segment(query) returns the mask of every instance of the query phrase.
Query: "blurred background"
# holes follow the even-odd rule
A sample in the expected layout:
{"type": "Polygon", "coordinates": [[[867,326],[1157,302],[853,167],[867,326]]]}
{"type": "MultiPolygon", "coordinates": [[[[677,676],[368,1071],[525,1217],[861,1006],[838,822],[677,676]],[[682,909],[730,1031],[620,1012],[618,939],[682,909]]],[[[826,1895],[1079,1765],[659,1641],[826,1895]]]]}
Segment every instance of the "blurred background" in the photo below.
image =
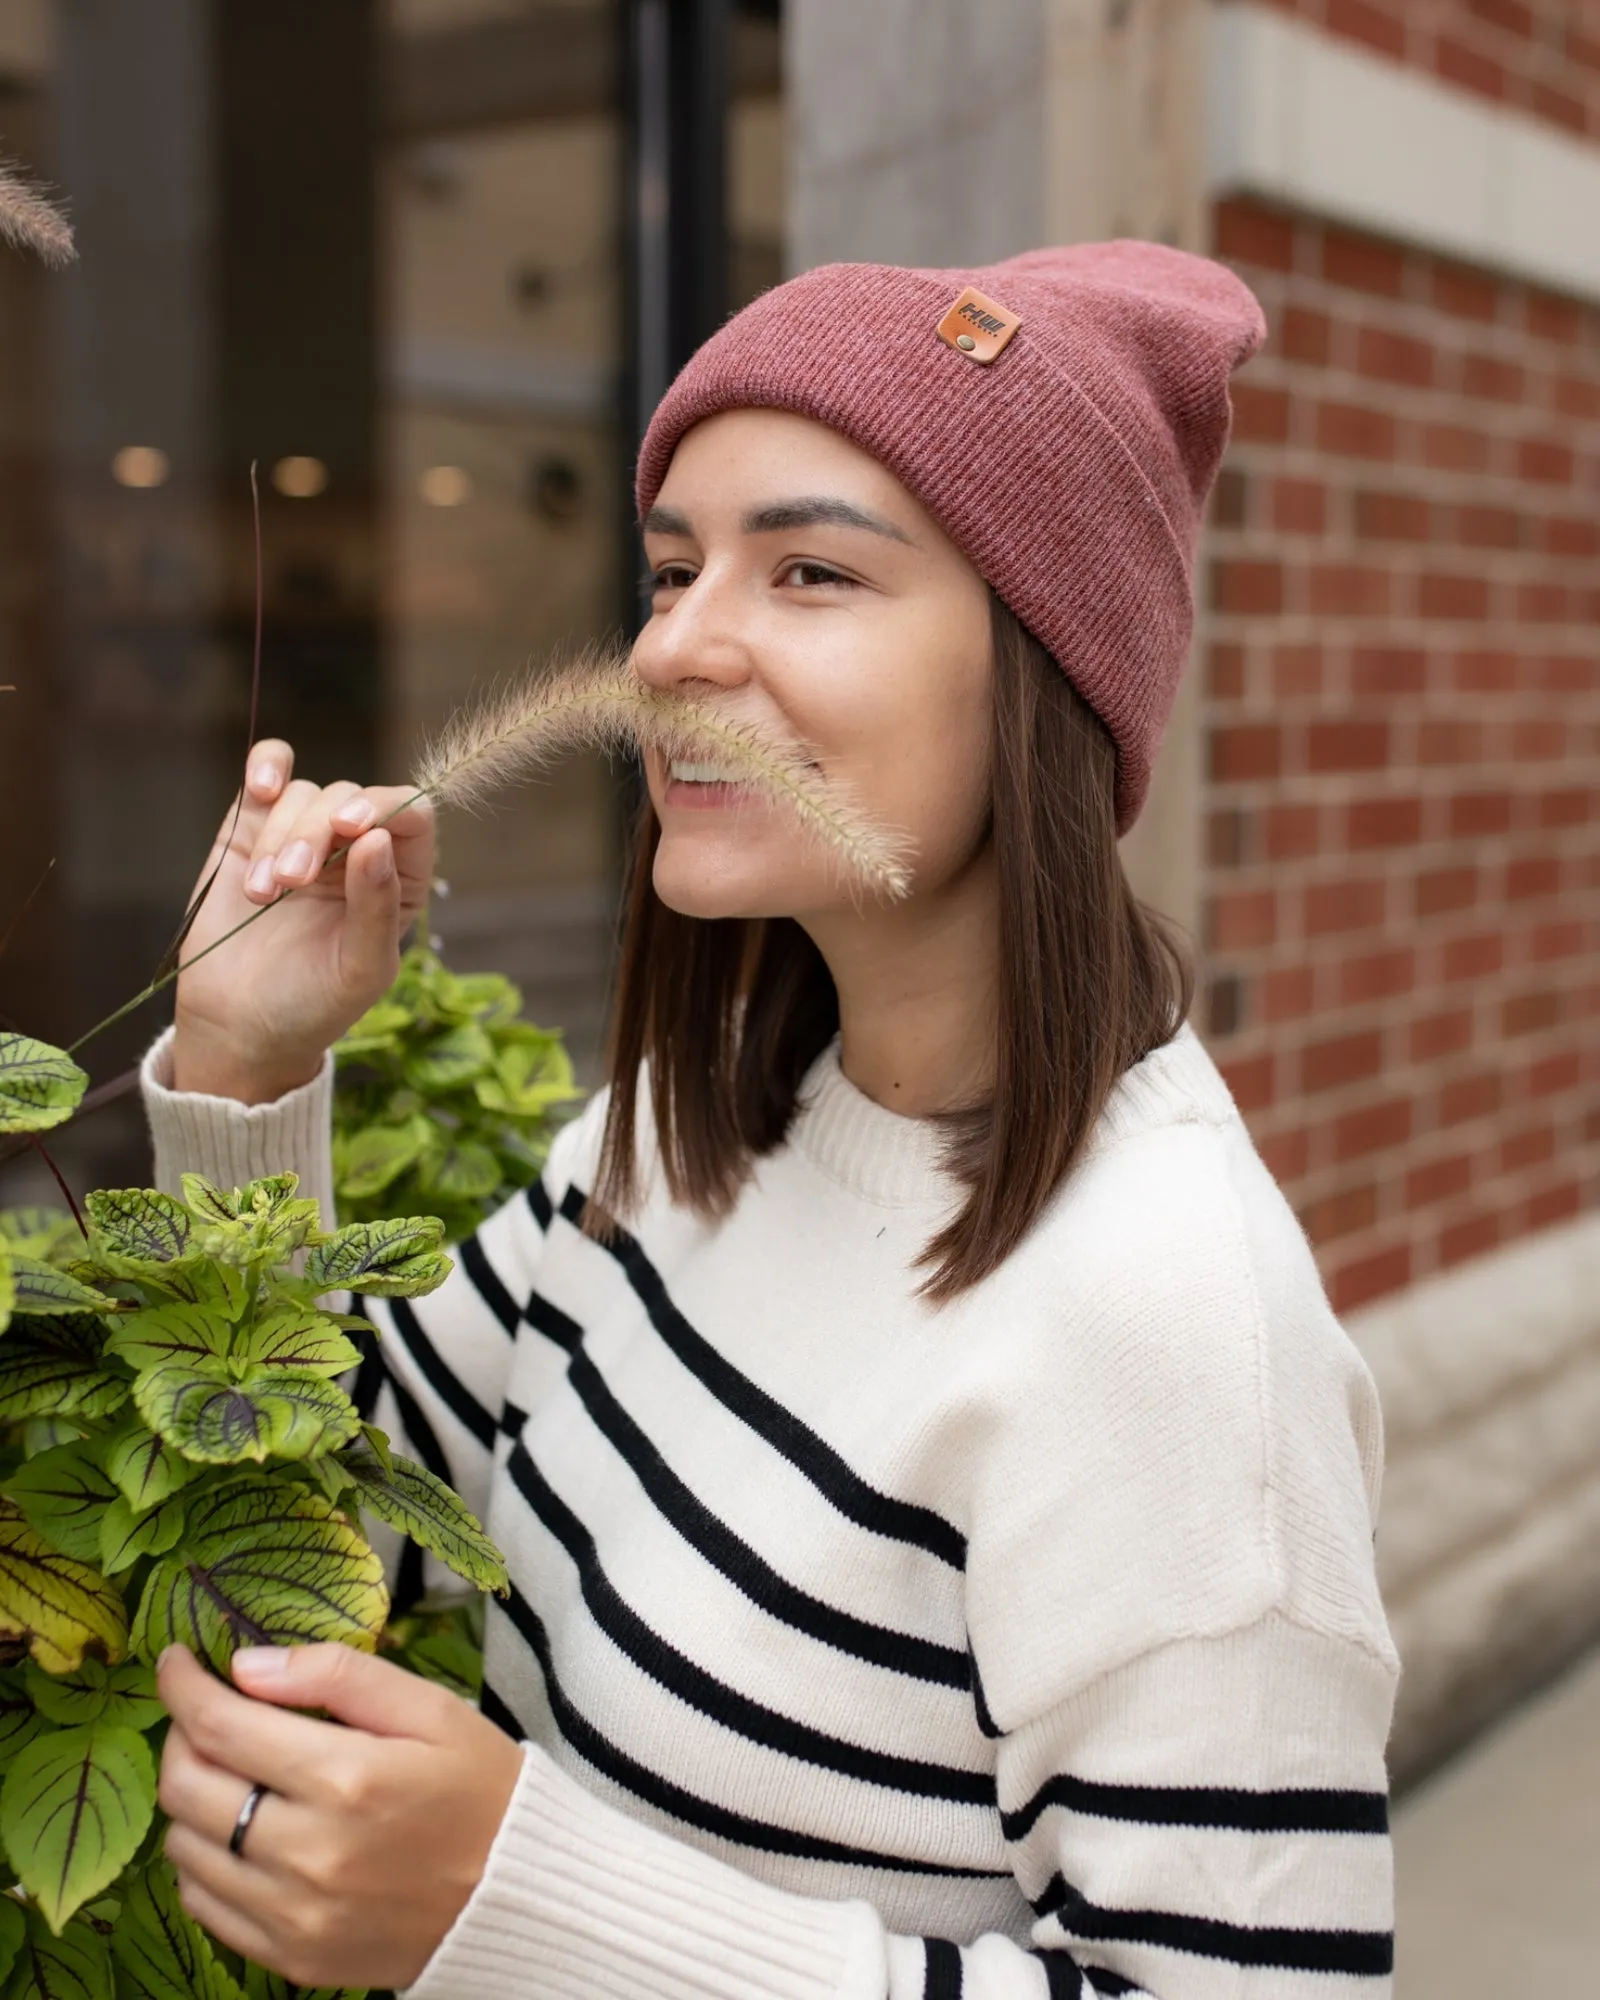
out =
{"type": "MultiPolygon", "coordinates": [[[[259,461],[266,549],[265,729],[293,737],[314,776],[400,776],[419,737],[468,691],[560,643],[630,628],[638,601],[627,483],[642,423],[677,364],[729,311],[790,270],[837,258],[973,265],[1043,241],[1139,234],[1222,256],[1259,292],[1272,337],[1237,389],[1237,430],[1201,555],[1201,631],[1147,814],[1126,845],[1137,886],[1189,929],[1204,970],[1198,1023],[1314,1245],[1333,1299],[1380,1381],[1390,1441],[1379,1567],[1406,1668],[1392,1757],[1401,1793],[1400,2000],[1595,1990],[1600,1843],[1600,1051],[1600,4],[1595,0],[387,0],[383,0],[0,0],[0,146],[65,192],[82,257],[65,275],[0,260],[0,682],[1,933],[40,883],[0,965],[6,1022],[66,1041],[139,985],[161,952],[240,768],[249,681],[252,575],[248,464],[259,461]]],[[[623,805],[614,773],[574,764],[488,821],[449,824],[437,924],[454,963],[510,971],[592,1078],[603,1009],[623,805]]],[[[73,1129],[61,1147],[80,1181],[143,1178],[139,1121],[124,1103],[73,1129]]],[[[156,1025],[154,1010],[96,1048],[97,1078],[128,1063],[156,1025]]]]}

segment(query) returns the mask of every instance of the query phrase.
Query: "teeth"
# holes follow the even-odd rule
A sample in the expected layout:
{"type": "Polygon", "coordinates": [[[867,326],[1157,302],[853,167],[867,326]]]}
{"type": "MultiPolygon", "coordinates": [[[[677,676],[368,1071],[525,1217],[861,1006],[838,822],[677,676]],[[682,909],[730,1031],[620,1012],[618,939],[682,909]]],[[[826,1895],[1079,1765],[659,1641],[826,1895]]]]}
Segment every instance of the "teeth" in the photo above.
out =
{"type": "Polygon", "coordinates": [[[715,764],[673,759],[670,764],[670,775],[676,781],[700,784],[737,783],[738,774],[715,764]]]}

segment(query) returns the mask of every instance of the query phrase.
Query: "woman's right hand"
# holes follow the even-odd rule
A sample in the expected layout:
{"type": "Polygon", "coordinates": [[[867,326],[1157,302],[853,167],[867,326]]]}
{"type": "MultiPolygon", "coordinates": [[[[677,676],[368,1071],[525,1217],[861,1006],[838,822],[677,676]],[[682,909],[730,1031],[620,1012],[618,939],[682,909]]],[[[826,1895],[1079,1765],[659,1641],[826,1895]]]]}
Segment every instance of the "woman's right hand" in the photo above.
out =
{"type": "Polygon", "coordinates": [[[434,865],[434,818],[430,799],[410,803],[415,787],[359,787],[346,781],[323,787],[293,777],[293,751],[285,741],[266,740],[252,748],[238,825],[231,806],[199,880],[222,864],[182,951],[186,968],[177,981],[174,1088],[231,1097],[248,1104],[271,1101],[314,1077],[325,1052],[386,989],[397,972],[401,937],[426,900],[434,865]],[[291,888],[292,896],[195,964],[195,957],[251,913],[280,901],[291,888]],[[349,852],[325,869],[326,858],[337,847],[349,852]]]}

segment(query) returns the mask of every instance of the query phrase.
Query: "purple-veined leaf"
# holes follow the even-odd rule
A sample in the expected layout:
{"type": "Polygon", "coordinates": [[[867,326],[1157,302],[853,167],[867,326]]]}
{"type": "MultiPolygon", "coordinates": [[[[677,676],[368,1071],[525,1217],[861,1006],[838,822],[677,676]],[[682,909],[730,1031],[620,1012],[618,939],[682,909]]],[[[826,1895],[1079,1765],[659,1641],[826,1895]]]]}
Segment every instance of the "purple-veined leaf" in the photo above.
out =
{"type": "Polygon", "coordinates": [[[149,1747],[138,1730],[99,1721],[55,1730],[37,1738],[13,1758],[0,1791],[0,1837],[23,1883],[56,1934],[83,1905],[112,1883],[133,1856],[150,1825],[156,1802],[156,1772],[149,1747]]]}

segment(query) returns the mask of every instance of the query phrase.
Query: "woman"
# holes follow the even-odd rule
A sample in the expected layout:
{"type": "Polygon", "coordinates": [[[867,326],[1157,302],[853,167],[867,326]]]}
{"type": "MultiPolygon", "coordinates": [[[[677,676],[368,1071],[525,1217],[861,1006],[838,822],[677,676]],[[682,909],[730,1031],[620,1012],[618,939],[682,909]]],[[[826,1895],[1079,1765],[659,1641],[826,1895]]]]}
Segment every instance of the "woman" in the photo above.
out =
{"type": "MultiPolygon", "coordinates": [[[[1127,243],[1038,252],[972,274],[832,266],[769,292],[708,342],[667,396],[642,447],[638,496],[656,592],[636,671],[795,741],[916,847],[914,890],[899,906],[862,905],[833,865],[711,768],[651,761],[616,998],[609,1089],[558,1140],[542,1183],[487,1224],[439,1293],[385,1309],[380,1419],[453,1480],[507,1553],[514,1591],[490,1616],[483,1712],[341,1648],[239,1654],[236,1694],[172,1653],[161,1680],[174,1720],[161,1785],[187,1906],[221,1938],[306,1984],[406,1985],[419,1996],[1016,1996],[1144,1993],[1166,2000],[1388,1992],[1391,1896],[1383,1753],[1396,1672],[1370,1559],[1381,1440],[1372,1384],[1329,1310],[1306,1243],[1185,1016],[1187,979],[1124,883],[1114,842],[1137,815],[1189,637],[1196,523],[1228,430],[1227,376],[1262,337],[1255,301],[1225,270],[1175,251],[1127,243]]],[[[146,1082],[164,1175],[195,1167],[229,1183],[290,1165],[327,1188],[328,1044],[384,987],[433,865],[424,810],[372,827],[404,794],[292,779],[286,744],[253,758],[244,819],[196,943],[290,886],[317,885],[186,976],[146,1082]],[[317,878],[330,844],[355,839],[342,875],[317,878]]]]}

